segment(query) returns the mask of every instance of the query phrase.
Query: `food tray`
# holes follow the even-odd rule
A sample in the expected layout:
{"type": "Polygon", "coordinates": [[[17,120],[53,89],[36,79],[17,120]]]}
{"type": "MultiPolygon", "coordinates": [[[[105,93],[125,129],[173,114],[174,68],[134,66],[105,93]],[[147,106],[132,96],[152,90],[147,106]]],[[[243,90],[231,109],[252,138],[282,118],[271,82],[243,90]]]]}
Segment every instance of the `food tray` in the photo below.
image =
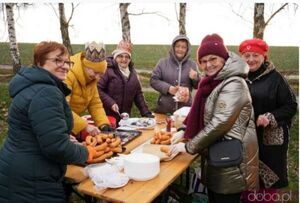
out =
{"type": "Polygon", "coordinates": [[[137,137],[141,135],[142,132],[141,131],[133,130],[121,130],[119,129],[113,133],[116,137],[117,136],[121,138],[121,144],[122,146],[126,144],[137,137]]]}

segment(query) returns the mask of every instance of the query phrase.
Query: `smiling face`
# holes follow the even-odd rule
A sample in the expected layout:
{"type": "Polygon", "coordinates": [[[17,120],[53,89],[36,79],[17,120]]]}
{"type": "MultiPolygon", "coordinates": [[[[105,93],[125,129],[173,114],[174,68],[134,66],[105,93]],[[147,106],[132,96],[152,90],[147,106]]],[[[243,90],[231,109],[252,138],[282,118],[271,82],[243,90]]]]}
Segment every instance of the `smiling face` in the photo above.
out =
{"type": "Polygon", "coordinates": [[[264,62],[265,58],[263,55],[255,52],[246,52],[242,54],[242,58],[248,65],[250,69],[250,70],[248,71],[253,72],[259,69],[264,62]]]}
{"type": "Polygon", "coordinates": [[[69,55],[67,54],[62,55],[61,50],[57,49],[47,54],[43,65],[39,64],[38,65],[52,74],[62,81],[66,79],[67,74],[72,64],[69,59],[69,55]]]}
{"type": "Polygon", "coordinates": [[[188,49],[188,44],[186,40],[179,40],[175,42],[174,49],[175,55],[176,57],[179,61],[183,59],[187,53],[188,49]]]}
{"type": "Polygon", "coordinates": [[[117,59],[115,59],[117,63],[120,67],[126,69],[124,68],[128,68],[128,66],[131,60],[129,54],[125,53],[121,53],[123,54],[119,54],[116,58],[117,59]]]}
{"type": "Polygon", "coordinates": [[[216,55],[207,55],[203,57],[199,61],[201,69],[203,70],[206,76],[211,76],[213,75],[223,68],[224,64],[225,64],[225,60],[223,58],[216,55]]]}

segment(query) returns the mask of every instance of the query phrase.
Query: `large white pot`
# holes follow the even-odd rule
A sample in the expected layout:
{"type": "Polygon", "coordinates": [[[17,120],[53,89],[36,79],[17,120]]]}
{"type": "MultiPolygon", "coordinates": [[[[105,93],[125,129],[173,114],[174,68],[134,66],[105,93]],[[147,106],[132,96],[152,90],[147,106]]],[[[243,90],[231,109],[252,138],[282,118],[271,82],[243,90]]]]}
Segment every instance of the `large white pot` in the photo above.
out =
{"type": "Polygon", "coordinates": [[[145,153],[133,153],[128,155],[127,155],[124,160],[124,171],[127,176],[131,179],[138,181],[144,181],[149,180],[153,178],[159,174],[160,170],[160,160],[157,156],[145,153]]]}

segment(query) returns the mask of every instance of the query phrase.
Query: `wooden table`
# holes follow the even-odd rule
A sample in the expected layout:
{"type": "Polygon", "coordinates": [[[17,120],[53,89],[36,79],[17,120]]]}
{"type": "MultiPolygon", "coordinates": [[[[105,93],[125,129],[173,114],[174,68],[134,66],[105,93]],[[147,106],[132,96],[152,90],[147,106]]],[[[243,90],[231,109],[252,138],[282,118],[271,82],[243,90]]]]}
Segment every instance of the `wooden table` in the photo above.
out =
{"type": "MultiPolygon", "coordinates": [[[[80,182],[77,188],[78,191],[84,194],[89,196],[114,202],[125,202],[130,203],[143,202],[147,203],[152,201],[161,193],[184,172],[197,157],[197,155],[192,155],[185,153],[181,153],[172,160],[167,162],[161,162],[160,167],[160,172],[158,176],[153,179],[146,181],[138,181],[130,180],[127,185],[121,188],[115,189],[97,190],[90,179],[84,176],[83,173],[82,167],[70,165],[67,170],[66,177],[71,180],[80,182]]],[[[135,148],[150,139],[153,135],[153,130],[143,130],[143,134],[126,145],[125,144],[126,149],[125,153],[128,153],[135,148]]],[[[158,123],[164,122],[165,115],[156,115],[156,119],[158,123]]],[[[161,128],[166,125],[162,124],[158,126],[161,128]]]]}

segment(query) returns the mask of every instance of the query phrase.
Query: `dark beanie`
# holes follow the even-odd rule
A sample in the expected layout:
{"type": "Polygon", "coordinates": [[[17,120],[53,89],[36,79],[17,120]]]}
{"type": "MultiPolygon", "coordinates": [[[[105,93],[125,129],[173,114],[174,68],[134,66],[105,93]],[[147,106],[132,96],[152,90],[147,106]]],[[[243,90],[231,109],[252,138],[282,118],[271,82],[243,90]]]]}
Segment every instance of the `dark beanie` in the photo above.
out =
{"type": "Polygon", "coordinates": [[[204,37],[197,51],[197,56],[198,62],[200,62],[199,60],[203,57],[210,54],[215,55],[216,55],[225,59],[225,61],[228,59],[229,55],[228,56],[228,51],[226,47],[224,45],[223,39],[217,34],[212,34],[204,37]]]}

